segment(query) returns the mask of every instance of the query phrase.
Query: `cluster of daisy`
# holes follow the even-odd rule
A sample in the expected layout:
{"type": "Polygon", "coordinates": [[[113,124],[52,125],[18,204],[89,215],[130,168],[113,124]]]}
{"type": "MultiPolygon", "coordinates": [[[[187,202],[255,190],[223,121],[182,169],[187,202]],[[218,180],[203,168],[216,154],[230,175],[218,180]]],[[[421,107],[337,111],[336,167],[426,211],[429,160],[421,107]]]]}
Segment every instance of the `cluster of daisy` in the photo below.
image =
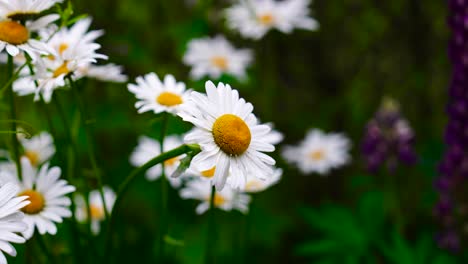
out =
{"type": "MultiPolygon", "coordinates": [[[[319,27],[318,22],[309,16],[310,10],[309,11],[310,0],[287,0],[283,1],[271,0],[246,0],[227,8],[224,12],[227,23],[229,28],[240,33],[243,37],[251,39],[258,40],[265,36],[271,30],[276,29],[283,33],[289,34],[296,28],[307,30],[315,30],[319,27]]],[[[196,80],[206,77],[213,79],[218,79],[224,74],[235,77],[242,81],[246,79],[246,68],[253,62],[253,54],[251,50],[247,49],[237,49],[224,37],[220,35],[213,37],[204,37],[192,40],[188,43],[188,47],[183,59],[183,63],[191,67],[190,76],[196,80]]]]}

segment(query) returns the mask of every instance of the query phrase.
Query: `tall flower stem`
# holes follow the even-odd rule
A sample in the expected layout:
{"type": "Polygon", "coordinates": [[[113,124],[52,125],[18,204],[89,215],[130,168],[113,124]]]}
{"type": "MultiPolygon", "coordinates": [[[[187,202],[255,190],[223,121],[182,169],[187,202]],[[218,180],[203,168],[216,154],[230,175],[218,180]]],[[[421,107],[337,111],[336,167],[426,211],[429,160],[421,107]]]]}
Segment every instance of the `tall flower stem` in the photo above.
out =
{"type": "Polygon", "coordinates": [[[101,174],[97,165],[96,159],[94,151],[95,151],[92,135],[89,125],[86,120],[87,120],[87,114],[82,100],[79,91],[78,91],[74,81],[70,76],[66,77],[68,81],[74,97],[75,99],[80,113],[83,126],[86,132],[87,140],[87,146],[88,156],[95,175],[97,180],[98,188],[103,204],[103,209],[105,217],[105,221],[109,219],[109,214],[104,194],[103,187],[102,178],[101,174]]]}
{"type": "Polygon", "coordinates": [[[199,152],[200,150],[199,145],[182,145],[182,146],[162,154],[152,159],[140,167],[137,168],[131,172],[120,186],[117,192],[116,201],[115,199],[114,208],[111,212],[110,217],[108,224],[106,240],[105,245],[105,258],[110,262],[111,254],[110,256],[110,251],[112,247],[112,235],[114,228],[116,218],[116,214],[121,206],[122,200],[132,183],[136,180],[139,175],[141,175],[150,168],[165,161],[178,156],[192,152],[199,152]]]}
{"type": "MultiPolygon", "coordinates": [[[[12,120],[11,125],[11,131],[16,132],[17,130],[17,126],[16,122],[17,118],[16,113],[15,98],[12,83],[11,81],[8,85],[9,96],[10,112],[10,119],[12,120]]],[[[16,164],[18,177],[20,180],[22,176],[22,170],[20,162],[19,145],[17,134],[13,133],[11,136],[12,150],[13,157],[16,164]]],[[[14,72],[13,65],[13,57],[8,54],[6,82],[9,82],[13,77],[14,72]]]]}
{"type": "Polygon", "coordinates": [[[43,254],[44,253],[46,255],[47,259],[50,263],[57,263],[54,255],[51,253],[44,240],[43,235],[40,234],[36,232],[36,233],[34,236],[34,237],[38,244],[43,254]]]}
{"type": "MultiPolygon", "coordinates": [[[[161,174],[161,188],[160,192],[161,198],[160,196],[161,202],[161,214],[159,236],[159,252],[162,260],[166,254],[164,253],[165,249],[165,243],[164,238],[167,233],[168,219],[168,181],[165,174],[165,166],[164,161],[161,165],[162,169],[161,174]]],[[[162,122],[160,138],[160,153],[164,153],[164,140],[166,135],[168,123],[168,113],[164,112],[162,115],[162,122]]]]}
{"type": "Polygon", "coordinates": [[[210,264],[211,264],[215,263],[215,259],[214,254],[215,251],[213,247],[216,245],[216,232],[214,215],[215,213],[215,201],[216,191],[215,186],[212,186],[211,191],[210,199],[209,218],[208,222],[206,240],[205,252],[206,259],[205,263],[210,264]]]}

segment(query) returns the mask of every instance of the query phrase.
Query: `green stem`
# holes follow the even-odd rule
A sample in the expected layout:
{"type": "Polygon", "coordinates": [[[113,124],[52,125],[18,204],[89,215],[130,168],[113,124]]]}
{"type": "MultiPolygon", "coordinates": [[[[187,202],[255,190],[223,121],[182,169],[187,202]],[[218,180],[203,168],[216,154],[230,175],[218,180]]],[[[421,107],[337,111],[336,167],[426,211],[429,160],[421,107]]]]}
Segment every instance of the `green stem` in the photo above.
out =
{"type": "Polygon", "coordinates": [[[43,235],[40,234],[36,232],[36,233],[34,236],[38,244],[42,251],[46,256],[48,260],[49,263],[57,263],[55,257],[49,250],[44,240],[43,235]]]}
{"type": "Polygon", "coordinates": [[[215,253],[214,247],[216,244],[216,236],[215,221],[214,217],[215,209],[215,201],[216,191],[215,186],[212,186],[211,191],[210,199],[209,216],[209,220],[207,228],[206,243],[205,251],[206,253],[206,259],[205,263],[210,264],[216,263],[215,262],[214,251],[215,253]]]}
{"type": "Polygon", "coordinates": [[[27,64],[28,63],[26,63],[16,70],[16,71],[11,77],[7,79],[6,83],[4,85],[0,90],[0,97],[2,96],[3,92],[9,88],[18,77],[21,71],[27,64]]]}
{"type": "Polygon", "coordinates": [[[200,150],[199,145],[183,145],[179,147],[170,151],[164,153],[152,159],[140,167],[137,168],[131,172],[120,186],[118,190],[116,198],[113,209],[110,216],[108,223],[107,233],[105,247],[105,258],[109,260],[110,256],[110,251],[112,247],[112,234],[114,227],[116,218],[116,214],[119,208],[124,196],[133,182],[137,179],[138,176],[142,174],[147,170],[152,167],[165,161],[190,152],[195,152],[200,150]]]}
{"type": "Polygon", "coordinates": [[[79,111],[81,115],[82,122],[86,133],[87,139],[87,146],[88,156],[97,180],[98,188],[103,204],[103,209],[105,217],[104,221],[109,219],[109,214],[104,194],[103,187],[102,178],[101,174],[97,165],[96,159],[94,151],[95,149],[93,143],[92,134],[89,126],[86,121],[87,116],[84,105],[79,92],[77,88],[73,79],[69,76],[66,76],[68,81],[71,89],[74,95],[79,111]]]}
{"type": "MultiPolygon", "coordinates": [[[[13,146],[12,152],[14,160],[16,164],[17,168],[18,179],[21,179],[22,175],[22,170],[20,160],[19,148],[19,144],[18,139],[16,134],[11,134],[12,148],[13,146]]],[[[17,120],[16,112],[15,99],[12,82],[7,83],[9,93],[10,113],[10,120],[17,120]]],[[[13,57],[10,55],[8,55],[7,70],[7,80],[13,79],[13,57]]],[[[11,122],[11,131],[17,131],[17,126],[16,122],[11,122]]]]}
{"type": "MultiPolygon", "coordinates": [[[[165,245],[164,238],[167,232],[168,214],[168,181],[165,174],[165,166],[164,161],[161,165],[162,169],[161,176],[161,188],[160,192],[161,198],[160,196],[161,202],[161,214],[159,236],[159,252],[162,260],[164,260],[165,255],[164,252],[165,245]]],[[[168,123],[168,113],[162,113],[162,124],[160,138],[160,153],[164,153],[164,139],[166,134],[168,123]]]]}

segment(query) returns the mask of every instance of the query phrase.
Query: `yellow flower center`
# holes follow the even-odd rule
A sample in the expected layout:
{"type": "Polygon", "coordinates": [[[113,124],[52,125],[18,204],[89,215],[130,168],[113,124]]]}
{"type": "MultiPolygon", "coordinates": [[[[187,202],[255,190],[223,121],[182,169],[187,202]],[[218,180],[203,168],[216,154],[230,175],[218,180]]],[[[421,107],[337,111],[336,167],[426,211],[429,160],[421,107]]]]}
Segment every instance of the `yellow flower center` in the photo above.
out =
{"type": "Polygon", "coordinates": [[[221,195],[217,193],[216,192],[214,199],[214,205],[217,207],[222,206],[226,201],[226,199],[221,195]]]}
{"type": "Polygon", "coordinates": [[[37,214],[41,212],[44,209],[45,205],[45,200],[42,194],[34,190],[29,189],[22,192],[17,196],[28,196],[28,200],[31,202],[20,210],[24,212],[24,213],[29,214],[37,214]]]}
{"type": "Polygon", "coordinates": [[[274,18],[272,14],[268,13],[265,14],[261,15],[260,14],[257,18],[259,23],[264,25],[267,26],[272,25],[274,21],[274,18]]]}
{"type": "Polygon", "coordinates": [[[104,211],[102,207],[94,205],[90,205],[90,212],[91,218],[96,220],[103,219],[104,215],[104,211]]]}
{"type": "Polygon", "coordinates": [[[68,49],[69,45],[65,43],[63,43],[59,45],[58,50],[60,55],[62,55],[64,51],[68,49]]]}
{"type": "Polygon", "coordinates": [[[212,178],[214,176],[216,167],[215,165],[214,167],[208,170],[202,171],[201,174],[203,177],[208,178],[212,178]]]}
{"type": "Polygon", "coordinates": [[[40,156],[38,152],[32,151],[26,151],[24,154],[24,156],[28,158],[31,164],[31,165],[36,166],[40,163],[39,162],[40,156]]]}
{"type": "Polygon", "coordinates": [[[251,140],[251,133],[249,128],[245,122],[242,119],[235,115],[229,114],[225,114],[216,119],[214,123],[212,128],[212,132],[214,139],[215,143],[219,146],[222,151],[231,156],[237,156],[243,154],[248,148],[250,144],[251,140]]]}
{"type": "Polygon", "coordinates": [[[179,157],[175,157],[170,159],[169,159],[165,161],[164,160],[164,165],[167,166],[174,166],[176,163],[177,162],[179,161],[179,157]]]}
{"type": "Polygon", "coordinates": [[[182,104],[183,100],[182,100],[181,96],[178,95],[170,92],[163,92],[157,97],[156,101],[161,105],[172,107],[177,105],[182,104]]]}
{"type": "Polygon", "coordinates": [[[310,153],[309,156],[312,160],[317,161],[319,161],[325,158],[325,154],[324,151],[320,149],[321,150],[317,150],[310,153]]]}
{"type": "Polygon", "coordinates": [[[0,22],[0,41],[3,41],[13,45],[20,45],[26,43],[29,39],[29,32],[26,27],[17,22],[13,21],[4,21],[0,22]]]}
{"type": "Polygon", "coordinates": [[[216,67],[222,70],[226,70],[228,67],[228,62],[226,58],[222,56],[215,56],[211,59],[211,63],[216,67]]]}
{"type": "Polygon", "coordinates": [[[251,180],[247,182],[245,188],[248,191],[254,191],[262,188],[262,183],[260,181],[256,180],[251,180]]]}
{"type": "Polygon", "coordinates": [[[56,78],[63,74],[66,75],[70,73],[70,69],[69,71],[67,64],[69,63],[65,62],[63,64],[56,69],[53,73],[53,77],[56,78]]]}

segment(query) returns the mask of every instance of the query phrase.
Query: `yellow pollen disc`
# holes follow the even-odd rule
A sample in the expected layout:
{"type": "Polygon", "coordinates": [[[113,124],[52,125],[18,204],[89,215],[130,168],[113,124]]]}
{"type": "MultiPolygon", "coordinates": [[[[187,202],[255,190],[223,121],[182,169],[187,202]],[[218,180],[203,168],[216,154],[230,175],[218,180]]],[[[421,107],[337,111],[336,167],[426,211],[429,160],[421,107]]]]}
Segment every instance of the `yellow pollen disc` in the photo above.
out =
{"type": "Polygon", "coordinates": [[[59,53],[60,54],[62,55],[64,51],[68,49],[69,45],[65,43],[61,43],[63,44],[60,44],[58,49],[59,53]]]}
{"type": "Polygon", "coordinates": [[[56,78],[63,74],[67,75],[68,73],[69,75],[70,71],[67,66],[67,62],[65,62],[53,72],[53,77],[56,78]]]}
{"type": "Polygon", "coordinates": [[[262,183],[256,180],[251,180],[246,183],[245,189],[248,191],[252,191],[257,190],[261,188],[262,188],[262,183]]]}
{"type": "Polygon", "coordinates": [[[17,196],[28,196],[28,199],[31,203],[21,209],[21,211],[27,214],[37,214],[41,212],[44,208],[45,206],[45,202],[44,198],[42,194],[34,190],[26,190],[21,193],[17,196]]]}
{"type": "Polygon", "coordinates": [[[216,192],[214,199],[214,205],[217,207],[221,206],[226,202],[225,198],[221,195],[217,193],[216,192]]]}
{"type": "Polygon", "coordinates": [[[92,219],[98,220],[103,218],[104,216],[104,212],[103,208],[95,205],[90,205],[90,214],[92,219]]]}
{"type": "Polygon", "coordinates": [[[179,157],[175,157],[170,159],[169,159],[165,161],[164,160],[164,165],[167,166],[171,166],[175,165],[176,162],[179,161],[179,157]]]}
{"type": "Polygon", "coordinates": [[[273,24],[274,20],[274,18],[272,14],[266,13],[268,14],[264,14],[257,17],[259,18],[257,18],[260,24],[267,25],[267,26],[273,24]]]}
{"type": "Polygon", "coordinates": [[[31,165],[36,166],[39,164],[39,153],[38,153],[34,151],[26,151],[24,154],[24,156],[28,158],[31,164],[31,165]]]}
{"type": "Polygon", "coordinates": [[[228,62],[226,58],[221,56],[215,56],[211,59],[211,63],[216,67],[222,70],[226,70],[228,67],[228,62]]]}
{"type": "Polygon", "coordinates": [[[203,177],[208,178],[212,178],[214,176],[216,167],[214,165],[214,167],[208,170],[202,171],[201,174],[203,177]]]}
{"type": "Polygon", "coordinates": [[[310,158],[315,161],[319,161],[325,158],[325,154],[323,150],[318,150],[311,152],[309,155],[310,158]]]}
{"type": "Polygon", "coordinates": [[[0,41],[3,41],[13,45],[20,45],[26,43],[29,39],[29,32],[26,27],[14,21],[3,21],[1,22],[0,23],[0,41]]]}
{"type": "Polygon", "coordinates": [[[182,103],[183,102],[181,96],[178,95],[170,92],[163,92],[157,97],[156,101],[161,105],[167,106],[170,107],[178,105],[182,103]]]}
{"type": "Polygon", "coordinates": [[[248,148],[250,144],[251,140],[251,133],[249,128],[245,122],[242,119],[235,115],[230,114],[226,114],[216,119],[213,125],[212,129],[212,133],[214,138],[215,143],[219,146],[222,151],[229,155],[233,156],[237,156],[243,154],[248,148]]]}

